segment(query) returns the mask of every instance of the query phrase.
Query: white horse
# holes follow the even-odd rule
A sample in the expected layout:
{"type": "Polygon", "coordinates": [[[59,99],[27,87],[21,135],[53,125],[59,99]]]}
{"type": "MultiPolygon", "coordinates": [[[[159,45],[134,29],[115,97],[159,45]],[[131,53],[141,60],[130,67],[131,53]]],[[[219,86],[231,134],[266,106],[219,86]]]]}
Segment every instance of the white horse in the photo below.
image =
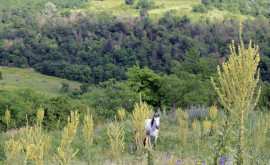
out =
{"type": "Polygon", "coordinates": [[[145,128],[146,130],[146,135],[148,135],[148,144],[150,148],[152,148],[151,145],[151,137],[152,137],[156,138],[154,140],[154,149],[155,149],[158,136],[158,130],[159,132],[158,128],[159,129],[160,118],[159,114],[155,114],[152,119],[147,119],[145,120],[146,124],[145,128]]]}

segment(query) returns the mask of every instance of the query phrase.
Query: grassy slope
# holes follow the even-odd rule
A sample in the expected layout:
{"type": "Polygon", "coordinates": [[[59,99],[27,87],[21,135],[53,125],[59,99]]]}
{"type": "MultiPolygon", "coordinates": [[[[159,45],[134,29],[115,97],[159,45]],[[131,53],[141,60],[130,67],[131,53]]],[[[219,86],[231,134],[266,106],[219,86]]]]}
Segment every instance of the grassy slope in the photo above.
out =
{"type": "MultiPolygon", "coordinates": [[[[186,15],[190,17],[192,21],[197,21],[201,18],[208,18],[212,19],[216,18],[218,19],[233,18],[238,18],[245,19],[250,18],[252,17],[238,14],[234,14],[227,11],[222,11],[215,9],[211,10],[206,13],[194,13],[192,10],[192,6],[199,4],[201,4],[201,0],[176,0],[178,1],[172,0],[155,0],[154,2],[157,7],[154,9],[149,10],[150,17],[155,18],[157,18],[162,17],[165,12],[170,11],[174,11],[173,13],[176,15],[186,15]]],[[[139,14],[140,10],[135,8],[137,2],[135,2],[135,4],[131,6],[125,4],[125,0],[107,0],[105,1],[92,1],[90,7],[85,10],[89,11],[98,12],[106,11],[115,15],[120,15],[139,16],[139,14]]],[[[75,10],[73,11],[77,11],[79,10],[75,10]]]]}
{"type": "Polygon", "coordinates": [[[70,86],[70,90],[74,91],[79,89],[80,83],[66,80],[49,76],[43,75],[34,71],[33,69],[22,69],[16,68],[2,67],[1,65],[0,69],[2,73],[3,77],[3,78],[0,82],[0,89],[6,89],[10,90],[17,89],[26,88],[30,88],[38,92],[39,92],[52,95],[60,95],[60,89],[62,86],[61,82],[65,82],[69,84],[70,86]]]}

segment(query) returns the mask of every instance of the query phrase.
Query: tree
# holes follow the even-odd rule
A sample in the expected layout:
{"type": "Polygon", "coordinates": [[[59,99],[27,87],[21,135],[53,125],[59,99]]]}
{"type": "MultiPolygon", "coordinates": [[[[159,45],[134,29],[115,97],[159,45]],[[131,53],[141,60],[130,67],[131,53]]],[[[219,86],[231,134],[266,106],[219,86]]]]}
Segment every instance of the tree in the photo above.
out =
{"type": "Polygon", "coordinates": [[[125,0],[125,3],[128,5],[133,5],[135,2],[135,0],[125,0]]]}
{"type": "Polygon", "coordinates": [[[163,81],[161,76],[159,74],[153,73],[155,72],[147,67],[145,67],[142,69],[137,65],[129,69],[126,73],[126,74],[128,78],[127,82],[132,89],[137,92],[142,94],[142,98],[145,102],[146,101],[153,106],[160,106],[161,104],[162,97],[161,94],[161,90],[163,81]]]}
{"type": "Polygon", "coordinates": [[[57,10],[55,5],[51,2],[47,2],[45,5],[45,11],[44,9],[45,14],[54,14],[52,13],[56,12],[56,10],[57,10]]]}
{"type": "Polygon", "coordinates": [[[61,93],[67,93],[69,90],[69,84],[64,82],[60,83],[62,84],[62,86],[60,90],[61,93]]]}
{"type": "Polygon", "coordinates": [[[87,83],[82,83],[84,84],[80,85],[81,93],[82,94],[88,92],[89,84],[87,83]]]}
{"type": "Polygon", "coordinates": [[[257,84],[259,80],[259,73],[258,64],[260,60],[260,57],[258,52],[259,48],[255,44],[252,48],[252,42],[250,41],[248,49],[245,49],[244,44],[242,38],[242,24],[240,24],[240,44],[238,48],[238,56],[233,40],[230,46],[231,54],[228,62],[222,63],[223,73],[221,71],[219,66],[217,67],[219,78],[219,84],[216,84],[212,78],[212,82],[219,97],[221,103],[225,109],[229,119],[234,119],[235,124],[239,127],[238,144],[238,151],[237,164],[241,164],[245,165],[247,163],[245,158],[246,154],[245,133],[245,123],[249,114],[255,107],[260,96],[261,88],[257,89],[257,84]]]}

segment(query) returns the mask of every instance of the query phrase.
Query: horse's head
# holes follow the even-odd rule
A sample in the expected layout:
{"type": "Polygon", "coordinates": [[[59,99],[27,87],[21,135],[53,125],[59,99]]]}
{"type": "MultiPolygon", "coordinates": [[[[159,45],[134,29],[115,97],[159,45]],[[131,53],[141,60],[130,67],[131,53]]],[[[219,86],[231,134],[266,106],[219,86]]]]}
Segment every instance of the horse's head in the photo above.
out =
{"type": "Polygon", "coordinates": [[[160,117],[160,115],[159,114],[155,114],[152,119],[151,123],[151,127],[153,127],[153,126],[157,129],[159,129],[160,117]]]}

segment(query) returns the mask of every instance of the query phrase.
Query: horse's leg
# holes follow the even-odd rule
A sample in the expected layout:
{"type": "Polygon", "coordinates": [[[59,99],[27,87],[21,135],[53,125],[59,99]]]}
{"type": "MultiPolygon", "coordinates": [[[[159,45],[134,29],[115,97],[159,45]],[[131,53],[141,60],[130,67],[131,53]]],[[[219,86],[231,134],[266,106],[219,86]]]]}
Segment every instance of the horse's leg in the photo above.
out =
{"type": "Polygon", "coordinates": [[[157,137],[159,136],[155,136],[154,145],[154,151],[156,147],[157,137]]]}

